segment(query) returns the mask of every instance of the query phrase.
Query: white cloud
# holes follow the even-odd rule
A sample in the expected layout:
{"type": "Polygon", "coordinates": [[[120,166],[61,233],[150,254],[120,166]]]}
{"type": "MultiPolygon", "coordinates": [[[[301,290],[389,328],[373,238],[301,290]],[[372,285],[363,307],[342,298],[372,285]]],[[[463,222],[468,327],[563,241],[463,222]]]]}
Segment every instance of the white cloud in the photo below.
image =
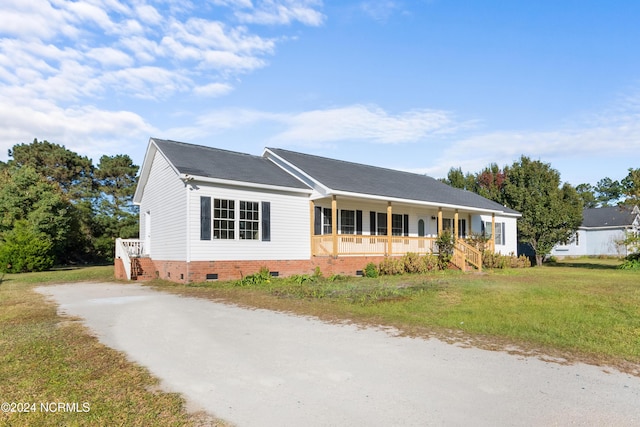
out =
{"type": "Polygon", "coordinates": [[[0,159],[6,159],[7,150],[17,143],[29,143],[35,138],[61,144],[72,150],[95,159],[104,154],[122,154],[123,141],[145,141],[152,134],[156,133],[156,129],[137,114],[126,111],[104,111],[91,107],[61,108],[53,103],[35,102],[31,105],[13,105],[0,98],[0,159]]]}
{"type": "Polygon", "coordinates": [[[284,121],[288,128],[284,131],[276,135],[272,139],[277,142],[300,145],[353,140],[368,141],[376,143],[396,143],[415,142],[430,135],[448,133],[452,132],[462,124],[455,123],[450,113],[436,110],[412,110],[397,114],[390,114],[376,106],[355,105],[346,107],[311,111],[288,116],[284,121]]]}
{"type": "Polygon", "coordinates": [[[133,58],[126,53],[120,50],[109,47],[102,47],[91,49],[86,53],[86,56],[100,63],[105,67],[111,68],[124,67],[129,67],[133,65],[133,58]]]}
{"type": "Polygon", "coordinates": [[[449,112],[434,110],[412,110],[396,114],[391,114],[376,106],[368,105],[354,105],[343,107],[297,113],[274,113],[263,111],[240,109],[233,109],[212,111],[197,118],[195,126],[179,130],[189,135],[200,137],[234,129],[244,129],[251,126],[266,125],[278,130],[264,142],[290,146],[315,146],[330,145],[337,142],[362,141],[366,142],[388,144],[416,142],[431,136],[448,134],[470,126],[470,123],[457,123],[449,112]]]}
{"type": "Polygon", "coordinates": [[[136,13],[142,22],[153,25],[157,25],[161,23],[162,19],[162,15],[151,5],[140,5],[136,7],[136,13]]]}
{"type": "Polygon", "coordinates": [[[385,21],[399,8],[398,4],[394,1],[388,0],[368,0],[360,3],[360,8],[368,15],[372,18],[377,21],[385,21]]]}
{"type": "Polygon", "coordinates": [[[640,105],[638,96],[631,96],[609,110],[575,122],[565,128],[542,131],[508,130],[478,134],[450,143],[437,162],[438,165],[424,170],[432,176],[445,176],[451,166],[460,167],[466,172],[476,172],[495,161],[501,166],[510,164],[522,155],[552,163],[559,160],[572,160],[576,164],[587,158],[599,158],[604,164],[609,157],[628,158],[631,164],[640,161],[640,105]]]}
{"type": "MultiPolygon", "coordinates": [[[[277,41],[285,38],[264,38],[246,26],[226,24],[215,19],[205,19],[209,14],[218,17],[219,13],[211,14],[210,5],[203,7],[202,16],[194,17],[184,13],[195,6],[188,2],[164,2],[161,6],[141,0],[132,5],[114,0],[97,0],[82,2],[63,0],[8,0],[0,5],[0,83],[22,86],[25,91],[33,91],[32,96],[42,96],[34,91],[55,81],[59,88],[45,90],[60,99],[75,99],[82,94],[94,95],[99,87],[103,93],[119,92],[123,95],[139,98],[163,98],[189,89],[195,91],[198,87],[225,80],[228,86],[235,74],[249,72],[267,65],[265,57],[273,54],[277,41]],[[78,79],[69,78],[67,72],[72,60],[90,67],[89,59],[94,61],[93,68],[83,69],[78,79]],[[144,84],[131,76],[145,74],[149,67],[165,69],[144,84]],[[127,77],[121,83],[112,77],[121,74],[127,77]],[[37,71],[28,72],[23,68],[26,63],[37,71]]],[[[275,9],[289,17],[274,23],[289,23],[293,18],[312,25],[318,21],[303,15],[313,16],[314,7],[322,6],[319,1],[268,0],[254,5],[249,1],[218,1],[213,4],[231,8],[232,13],[242,10],[250,10],[253,14],[275,9]]]]}
{"type": "Polygon", "coordinates": [[[288,25],[296,21],[308,26],[319,26],[324,23],[325,17],[322,13],[317,10],[323,3],[319,0],[258,0],[255,8],[250,2],[242,1],[224,1],[224,3],[230,5],[232,4],[240,9],[236,13],[237,18],[242,22],[270,25],[288,25]]]}
{"type": "Polygon", "coordinates": [[[192,81],[183,73],[165,69],[160,67],[146,66],[136,68],[120,69],[104,75],[103,81],[112,87],[116,87],[122,91],[126,91],[139,98],[156,100],[166,98],[176,93],[188,91],[192,85],[192,81]]]}
{"type": "Polygon", "coordinates": [[[193,90],[196,95],[208,97],[216,97],[223,96],[231,92],[234,89],[231,85],[223,83],[212,83],[202,86],[197,87],[193,90]]]}

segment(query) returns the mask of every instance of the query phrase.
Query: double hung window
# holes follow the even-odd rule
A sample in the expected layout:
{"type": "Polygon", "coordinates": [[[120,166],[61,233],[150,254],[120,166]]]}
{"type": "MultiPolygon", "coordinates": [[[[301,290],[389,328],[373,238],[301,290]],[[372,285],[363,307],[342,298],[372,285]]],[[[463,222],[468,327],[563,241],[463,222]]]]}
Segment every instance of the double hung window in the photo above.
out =
{"type": "MultiPolygon", "coordinates": [[[[503,222],[497,223],[495,225],[495,230],[494,243],[497,245],[505,245],[505,223],[503,222]]],[[[491,238],[492,223],[489,221],[485,222],[484,220],[482,223],[483,230],[482,228],[483,235],[487,238],[491,238]]]]}
{"type": "Polygon", "coordinates": [[[355,211],[351,210],[340,210],[340,230],[341,234],[356,234],[356,218],[355,211]]]}
{"type": "Polygon", "coordinates": [[[271,206],[270,202],[239,201],[227,199],[213,199],[213,205],[211,197],[204,196],[200,197],[200,240],[207,240],[215,239],[224,240],[254,240],[271,241],[271,206]]]}
{"type": "Polygon", "coordinates": [[[214,199],[214,208],[213,223],[214,239],[235,239],[235,200],[214,199]]]}
{"type": "Polygon", "coordinates": [[[240,239],[247,240],[257,240],[259,237],[259,210],[257,202],[241,201],[239,203],[239,212],[240,218],[239,225],[240,239]]]}

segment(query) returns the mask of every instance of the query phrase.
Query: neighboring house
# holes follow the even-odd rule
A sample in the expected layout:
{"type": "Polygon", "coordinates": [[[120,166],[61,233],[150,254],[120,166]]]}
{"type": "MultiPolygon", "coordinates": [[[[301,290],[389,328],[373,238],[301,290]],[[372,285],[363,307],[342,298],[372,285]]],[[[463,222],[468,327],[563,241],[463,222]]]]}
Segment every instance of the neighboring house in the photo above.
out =
{"type": "Polygon", "coordinates": [[[495,250],[506,255],[517,251],[517,220],[519,213],[471,192],[453,188],[427,176],[326,158],[274,148],[266,148],[261,157],[208,147],[151,138],[142,167],[134,201],[140,208],[140,240],[118,240],[116,251],[117,277],[136,276],[136,270],[153,270],[151,276],[182,282],[240,278],[266,267],[275,275],[308,274],[319,268],[325,274],[355,274],[369,262],[379,262],[386,256],[402,255],[408,252],[425,254],[438,251],[434,244],[440,230],[449,229],[459,237],[453,260],[462,268],[471,265],[481,269],[480,253],[465,243],[464,238],[481,233],[494,236],[495,250]]]}
{"type": "Polygon", "coordinates": [[[563,244],[556,245],[550,254],[557,257],[596,256],[626,256],[630,251],[622,242],[628,233],[640,233],[640,209],[636,206],[632,207],[616,206],[614,207],[588,208],[583,210],[583,222],[573,237],[563,244]]]}

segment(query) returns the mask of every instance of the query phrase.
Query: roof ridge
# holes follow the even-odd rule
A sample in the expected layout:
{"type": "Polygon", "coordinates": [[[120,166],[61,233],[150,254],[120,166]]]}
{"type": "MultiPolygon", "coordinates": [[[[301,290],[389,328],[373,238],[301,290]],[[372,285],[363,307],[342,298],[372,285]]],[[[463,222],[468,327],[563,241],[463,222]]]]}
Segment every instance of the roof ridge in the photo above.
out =
{"type": "Polygon", "coordinates": [[[355,165],[372,169],[384,170],[389,171],[396,173],[408,174],[413,176],[417,176],[426,177],[434,180],[440,182],[435,178],[431,177],[430,175],[413,172],[406,171],[392,168],[372,165],[350,161],[332,158],[328,157],[305,153],[295,151],[272,147],[267,147],[265,148],[272,151],[277,150],[295,154],[298,155],[336,162],[338,162],[350,165],[355,165]]]}
{"type": "Polygon", "coordinates": [[[196,147],[213,151],[224,152],[231,154],[239,155],[243,156],[247,156],[259,159],[264,159],[264,157],[257,155],[231,150],[213,147],[201,144],[187,143],[187,142],[172,140],[157,138],[150,138],[154,141],[158,141],[182,145],[192,148],[196,147]]]}

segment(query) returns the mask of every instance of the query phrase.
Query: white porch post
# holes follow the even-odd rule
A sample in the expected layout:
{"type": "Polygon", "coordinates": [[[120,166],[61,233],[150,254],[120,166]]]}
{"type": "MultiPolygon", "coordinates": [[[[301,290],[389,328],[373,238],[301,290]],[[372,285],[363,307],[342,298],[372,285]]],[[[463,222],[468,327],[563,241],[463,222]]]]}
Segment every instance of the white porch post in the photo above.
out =
{"type": "Polygon", "coordinates": [[[495,254],[495,213],[492,213],[492,218],[491,235],[493,251],[495,254]]]}
{"type": "Polygon", "coordinates": [[[387,212],[387,227],[388,249],[387,251],[388,255],[391,255],[393,250],[392,233],[392,203],[388,201],[387,212]]]}
{"type": "Polygon", "coordinates": [[[315,204],[313,200],[310,200],[310,241],[311,257],[315,256],[314,243],[315,221],[315,204]]]}
{"type": "Polygon", "coordinates": [[[337,220],[337,199],[334,194],[332,197],[332,203],[331,207],[332,211],[332,254],[334,258],[338,255],[337,220]]]}
{"type": "Polygon", "coordinates": [[[459,221],[459,212],[456,208],[454,215],[454,225],[453,230],[454,228],[454,239],[457,239],[459,234],[458,219],[459,221]]]}

